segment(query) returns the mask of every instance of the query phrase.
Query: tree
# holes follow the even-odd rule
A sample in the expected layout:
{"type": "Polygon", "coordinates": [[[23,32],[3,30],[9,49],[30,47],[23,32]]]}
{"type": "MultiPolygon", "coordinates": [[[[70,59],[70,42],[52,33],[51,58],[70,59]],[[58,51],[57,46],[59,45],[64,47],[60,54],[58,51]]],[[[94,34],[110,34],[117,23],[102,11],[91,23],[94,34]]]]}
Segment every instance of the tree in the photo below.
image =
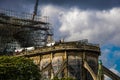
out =
{"type": "Polygon", "coordinates": [[[69,77],[67,78],[63,78],[59,79],[58,77],[55,77],[51,80],[77,80],[69,77]]]}
{"type": "Polygon", "coordinates": [[[31,59],[27,59],[23,57],[19,57],[7,56],[1,56],[0,59],[0,80],[40,80],[40,72],[38,66],[34,64],[32,60],[31,59]]]}

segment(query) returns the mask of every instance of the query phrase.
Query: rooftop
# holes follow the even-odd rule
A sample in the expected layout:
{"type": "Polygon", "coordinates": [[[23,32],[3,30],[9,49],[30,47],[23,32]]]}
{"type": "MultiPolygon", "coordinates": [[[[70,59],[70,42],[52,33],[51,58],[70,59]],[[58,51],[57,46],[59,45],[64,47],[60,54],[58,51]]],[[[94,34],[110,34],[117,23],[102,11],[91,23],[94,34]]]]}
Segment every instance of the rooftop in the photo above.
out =
{"type": "Polygon", "coordinates": [[[100,55],[100,49],[99,45],[87,43],[88,42],[78,41],[74,41],[72,42],[55,42],[55,44],[50,46],[46,46],[39,48],[35,48],[35,50],[33,50],[29,51],[25,50],[17,55],[15,56],[33,56],[41,54],[48,54],[46,53],[50,54],[48,53],[53,52],[66,51],[64,50],[69,51],[67,50],[71,51],[69,50],[82,51],[91,51],[98,52],[100,55]]]}

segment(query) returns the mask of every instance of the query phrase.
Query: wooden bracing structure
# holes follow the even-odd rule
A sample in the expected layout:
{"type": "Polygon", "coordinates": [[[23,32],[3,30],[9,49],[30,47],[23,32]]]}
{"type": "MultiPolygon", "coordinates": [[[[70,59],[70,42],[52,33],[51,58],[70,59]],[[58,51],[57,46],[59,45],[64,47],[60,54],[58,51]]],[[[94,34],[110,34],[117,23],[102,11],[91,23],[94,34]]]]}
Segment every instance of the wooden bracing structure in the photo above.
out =
{"type": "Polygon", "coordinates": [[[44,74],[44,76],[49,76],[47,77],[52,79],[52,78],[57,76],[57,77],[61,78],[62,77],[72,77],[78,80],[88,80],[86,79],[93,80],[104,80],[104,74],[105,74],[114,80],[120,80],[120,77],[116,75],[112,72],[106,68],[101,64],[98,63],[98,58],[100,54],[100,50],[99,46],[95,45],[87,44],[77,44],[80,42],[62,42],[64,43],[59,43],[53,46],[49,47],[38,48],[38,49],[28,52],[23,52],[19,55],[15,55],[16,57],[19,56],[24,56],[33,59],[35,63],[39,66],[42,74],[44,74]]]}

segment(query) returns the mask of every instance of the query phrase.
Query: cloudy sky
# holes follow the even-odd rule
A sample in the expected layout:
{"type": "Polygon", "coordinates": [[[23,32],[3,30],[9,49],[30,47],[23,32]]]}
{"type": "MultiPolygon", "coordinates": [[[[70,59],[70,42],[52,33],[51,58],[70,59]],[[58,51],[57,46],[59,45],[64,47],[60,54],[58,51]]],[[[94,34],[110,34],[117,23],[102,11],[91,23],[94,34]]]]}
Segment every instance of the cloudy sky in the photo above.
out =
{"type": "MultiPolygon", "coordinates": [[[[102,59],[104,65],[113,71],[117,74],[120,75],[120,32],[120,0],[39,0],[39,4],[38,11],[39,15],[45,16],[49,16],[49,20],[51,23],[54,29],[54,36],[55,40],[58,40],[62,38],[65,38],[66,41],[76,40],[87,39],[90,41],[88,42],[100,44],[101,50],[101,55],[100,59],[102,59]]],[[[34,8],[35,0],[0,0],[0,8],[12,9],[13,10],[23,12],[28,12],[32,13],[34,8]]]]}

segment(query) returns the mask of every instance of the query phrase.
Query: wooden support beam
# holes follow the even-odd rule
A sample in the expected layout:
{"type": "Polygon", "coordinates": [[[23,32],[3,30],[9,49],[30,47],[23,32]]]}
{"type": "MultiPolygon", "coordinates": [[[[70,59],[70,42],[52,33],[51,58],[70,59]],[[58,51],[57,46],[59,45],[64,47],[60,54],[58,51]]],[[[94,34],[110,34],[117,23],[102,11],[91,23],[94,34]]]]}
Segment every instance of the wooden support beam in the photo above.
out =
{"type": "MultiPolygon", "coordinates": [[[[55,75],[54,72],[52,65],[51,63],[51,79],[53,79],[55,75]]],[[[52,64],[53,57],[53,53],[51,53],[50,56],[50,61],[52,64]]]]}
{"type": "Polygon", "coordinates": [[[59,76],[57,75],[62,72],[65,68],[66,66],[65,65],[67,61],[68,60],[64,60],[64,62],[62,63],[60,68],[55,75],[55,76],[59,76]]]}
{"type": "Polygon", "coordinates": [[[68,56],[66,51],[65,49],[64,56],[64,60],[65,64],[63,65],[65,65],[64,72],[65,70],[65,75],[63,76],[68,77],[68,56]]]}
{"type": "Polygon", "coordinates": [[[42,73],[46,71],[51,69],[52,67],[52,63],[50,62],[49,64],[44,67],[41,71],[42,73]]]}
{"type": "Polygon", "coordinates": [[[92,69],[87,62],[87,61],[84,60],[84,66],[90,73],[93,79],[93,80],[97,80],[97,76],[92,69]]]}
{"type": "Polygon", "coordinates": [[[108,69],[104,66],[102,66],[103,70],[103,73],[109,77],[113,80],[120,80],[120,76],[117,75],[108,69]]]}

